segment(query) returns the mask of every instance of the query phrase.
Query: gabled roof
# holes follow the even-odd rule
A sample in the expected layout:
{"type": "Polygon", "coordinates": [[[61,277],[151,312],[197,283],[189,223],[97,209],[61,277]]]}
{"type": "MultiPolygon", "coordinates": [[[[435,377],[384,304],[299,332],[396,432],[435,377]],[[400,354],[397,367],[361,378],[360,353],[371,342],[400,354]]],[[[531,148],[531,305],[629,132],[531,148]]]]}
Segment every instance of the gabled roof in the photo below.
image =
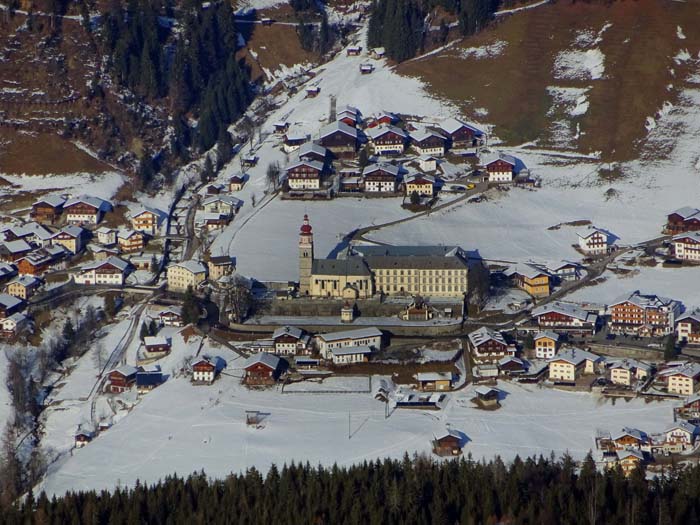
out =
{"type": "Polygon", "coordinates": [[[13,241],[7,241],[3,243],[0,243],[0,246],[4,247],[6,252],[12,254],[26,252],[32,250],[32,247],[24,239],[18,239],[13,241]]]}
{"type": "Polygon", "coordinates": [[[84,229],[78,226],[74,225],[67,225],[61,229],[59,233],[64,233],[74,238],[78,238],[78,237],[82,236],[85,231],[84,229]]]}
{"type": "Polygon", "coordinates": [[[536,308],[532,310],[532,316],[536,317],[550,313],[555,313],[567,316],[582,321],[595,322],[597,318],[597,315],[584,310],[578,306],[570,303],[566,303],[555,301],[536,308]]]}
{"type": "Polygon", "coordinates": [[[448,118],[440,123],[439,127],[446,132],[451,135],[453,134],[463,127],[469,129],[477,135],[482,135],[483,131],[472,125],[455,118],[448,118]]]}
{"type": "Polygon", "coordinates": [[[589,238],[593,235],[599,233],[603,235],[606,240],[610,237],[609,233],[601,229],[594,227],[589,227],[589,228],[582,230],[577,231],[577,236],[585,240],[589,238]]]}
{"type": "Polygon", "coordinates": [[[639,369],[640,370],[651,371],[652,367],[648,364],[643,362],[628,358],[613,362],[609,367],[611,369],[620,369],[632,371],[639,369]]]}
{"type": "Polygon", "coordinates": [[[12,276],[16,274],[17,273],[17,269],[15,265],[11,264],[8,263],[0,262],[0,278],[5,277],[12,276]]]}
{"type": "Polygon", "coordinates": [[[340,132],[349,136],[356,139],[358,135],[357,128],[350,126],[345,123],[340,121],[336,121],[325,126],[320,130],[320,138],[323,138],[336,132],[340,132]]]}
{"type": "Polygon", "coordinates": [[[597,355],[578,348],[566,348],[559,351],[553,358],[549,359],[549,362],[560,361],[564,361],[575,366],[577,366],[587,360],[590,361],[597,362],[601,360],[601,357],[597,355]]]}
{"type": "Polygon", "coordinates": [[[146,206],[142,206],[129,214],[130,218],[135,218],[146,213],[154,214],[158,223],[159,223],[166,217],[166,213],[158,209],[146,206]]]}
{"type": "Polygon", "coordinates": [[[320,172],[324,171],[324,165],[320,161],[312,160],[299,160],[294,162],[283,169],[287,172],[291,170],[300,166],[305,166],[310,167],[320,172]]]}
{"type": "Polygon", "coordinates": [[[687,432],[692,435],[697,434],[699,429],[697,426],[690,423],[686,421],[679,421],[666,429],[665,432],[666,434],[675,430],[683,430],[687,432]]]}
{"type": "Polygon", "coordinates": [[[135,376],[137,372],[136,368],[130,365],[123,365],[111,371],[110,374],[113,372],[116,372],[126,377],[132,376],[133,375],[135,376]]]}
{"type": "Polygon", "coordinates": [[[700,209],[688,206],[684,206],[676,210],[671,214],[676,214],[680,216],[685,220],[691,218],[700,217],[700,209]]]}
{"type": "Polygon", "coordinates": [[[378,171],[382,171],[391,175],[398,178],[400,171],[400,167],[392,164],[385,163],[369,164],[364,168],[362,172],[362,176],[365,177],[373,173],[378,171]]]}
{"type": "Polygon", "coordinates": [[[555,342],[559,340],[560,335],[556,333],[551,331],[541,331],[543,332],[539,332],[534,338],[534,342],[540,339],[547,338],[555,341],[555,342]]]}
{"type": "Polygon", "coordinates": [[[695,310],[686,312],[677,318],[676,324],[683,321],[691,321],[700,322],[700,308],[695,310]]]}
{"type": "Polygon", "coordinates": [[[436,131],[423,129],[424,130],[419,130],[415,131],[410,134],[410,138],[415,142],[422,142],[427,139],[431,137],[435,137],[445,141],[446,137],[436,131]]]}
{"type": "Polygon", "coordinates": [[[365,132],[372,140],[374,140],[388,133],[393,133],[405,139],[409,136],[404,130],[395,126],[382,124],[382,125],[372,128],[367,129],[365,132]]]}
{"type": "Polygon", "coordinates": [[[456,439],[460,441],[461,442],[462,441],[462,437],[459,433],[455,431],[450,429],[447,429],[437,434],[434,434],[434,438],[436,441],[440,441],[446,438],[451,437],[456,439]]]}
{"type": "Polygon", "coordinates": [[[64,203],[64,209],[74,205],[82,203],[94,207],[96,210],[104,212],[110,211],[113,208],[109,202],[97,197],[91,196],[83,195],[78,197],[72,198],[64,203]]]}
{"type": "Polygon", "coordinates": [[[30,275],[23,275],[18,277],[17,277],[8,283],[8,287],[11,284],[18,284],[26,288],[29,287],[37,286],[41,283],[40,279],[34,276],[30,275]]]}
{"type": "Polygon", "coordinates": [[[342,331],[322,334],[318,334],[316,337],[326,342],[332,342],[349,339],[363,339],[373,337],[382,337],[382,332],[375,327],[368,327],[366,328],[362,328],[351,330],[342,331]]]}
{"type": "Polygon", "coordinates": [[[11,315],[10,316],[3,319],[0,319],[0,322],[5,321],[10,321],[14,323],[15,325],[19,325],[27,321],[28,321],[28,317],[22,313],[18,312],[16,312],[11,315]]]}
{"type": "Polygon", "coordinates": [[[243,202],[239,199],[233,196],[229,195],[214,195],[204,200],[202,204],[204,206],[217,202],[221,202],[235,208],[242,206],[243,202]]]}
{"type": "Polygon", "coordinates": [[[658,375],[665,376],[673,376],[678,375],[695,380],[700,376],[700,364],[696,363],[689,363],[683,366],[665,370],[658,375]]]}
{"type": "Polygon", "coordinates": [[[314,259],[312,263],[312,273],[315,275],[336,275],[359,276],[369,276],[371,273],[365,261],[360,257],[349,257],[345,259],[314,259]]]}
{"type": "Polygon", "coordinates": [[[408,175],[403,179],[406,184],[427,184],[434,185],[436,180],[434,176],[417,173],[413,173],[408,175]]]}
{"type": "Polygon", "coordinates": [[[281,360],[278,356],[267,352],[260,352],[250,357],[246,360],[244,364],[244,368],[247,369],[257,364],[261,364],[275,370],[278,368],[281,360]]]}
{"type": "Polygon", "coordinates": [[[329,151],[324,147],[314,142],[309,141],[301,145],[298,150],[298,155],[300,158],[304,156],[309,154],[314,153],[321,156],[326,157],[329,151]]]}
{"type": "Polygon", "coordinates": [[[504,357],[498,361],[498,366],[502,367],[512,362],[524,368],[526,366],[525,365],[522,359],[512,356],[506,356],[504,357]]]}
{"type": "Polygon", "coordinates": [[[201,273],[206,273],[207,270],[204,264],[199,261],[193,260],[183,261],[178,263],[174,263],[170,266],[177,266],[185,269],[192,273],[196,274],[201,273]]]}
{"type": "Polygon", "coordinates": [[[284,326],[282,327],[278,327],[273,333],[272,338],[275,339],[284,335],[290,336],[296,339],[300,339],[304,336],[304,332],[301,328],[290,326],[284,326]]]}
{"type": "Polygon", "coordinates": [[[634,449],[625,450],[619,451],[617,453],[618,460],[622,460],[630,458],[634,458],[642,461],[644,460],[644,456],[642,452],[634,449]]]}
{"type": "Polygon", "coordinates": [[[480,164],[487,166],[492,163],[499,160],[507,163],[514,167],[517,165],[517,160],[514,156],[501,152],[497,152],[484,156],[484,159],[480,159],[480,164]]]}
{"type": "Polygon", "coordinates": [[[487,342],[492,340],[503,345],[507,345],[507,344],[501,333],[484,326],[468,334],[468,337],[473,346],[478,347],[487,342]]]}
{"type": "Polygon", "coordinates": [[[533,279],[540,276],[549,276],[548,272],[545,271],[531,264],[525,263],[517,263],[507,269],[503,274],[509,277],[516,275],[521,275],[529,279],[533,279]]]}
{"type": "Polygon", "coordinates": [[[492,387],[482,385],[475,388],[475,392],[479,395],[484,396],[488,395],[492,393],[499,393],[501,392],[497,389],[492,387]]]}
{"type": "Polygon", "coordinates": [[[638,289],[630,294],[628,294],[618,299],[609,305],[611,307],[628,302],[641,308],[653,308],[653,309],[665,307],[672,307],[678,304],[678,302],[674,300],[653,294],[641,294],[638,289]]]}
{"type": "Polygon", "coordinates": [[[688,232],[675,235],[672,239],[675,243],[681,241],[685,239],[689,239],[700,243],[700,231],[691,231],[693,232],[688,232]]]}
{"type": "Polygon", "coordinates": [[[87,264],[81,267],[81,270],[84,271],[94,270],[107,265],[111,265],[119,269],[122,273],[126,271],[129,267],[129,263],[126,261],[116,256],[111,256],[103,260],[94,261],[87,264]]]}
{"type": "Polygon", "coordinates": [[[137,235],[139,236],[143,236],[143,233],[141,231],[131,230],[119,230],[117,234],[117,238],[126,240],[133,236],[137,235]]]}
{"type": "Polygon", "coordinates": [[[631,437],[639,441],[645,441],[647,438],[647,434],[640,430],[635,428],[623,427],[620,431],[616,433],[611,435],[611,439],[615,441],[625,437],[631,437]]]}
{"type": "Polygon", "coordinates": [[[181,317],[182,313],[182,309],[180,306],[174,305],[166,308],[162,310],[157,314],[160,316],[169,314],[173,314],[181,317]]]}
{"type": "Polygon", "coordinates": [[[47,204],[54,208],[63,206],[67,199],[59,195],[50,195],[42,198],[34,202],[32,206],[35,206],[41,204],[47,204]]]}

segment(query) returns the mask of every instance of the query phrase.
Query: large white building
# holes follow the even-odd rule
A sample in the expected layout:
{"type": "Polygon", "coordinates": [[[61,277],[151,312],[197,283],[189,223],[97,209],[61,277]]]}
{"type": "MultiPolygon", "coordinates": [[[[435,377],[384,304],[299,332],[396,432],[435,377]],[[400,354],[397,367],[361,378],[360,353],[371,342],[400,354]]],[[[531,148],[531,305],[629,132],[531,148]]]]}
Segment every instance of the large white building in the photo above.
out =
{"type": "Polygon", "coordinates": [[[696,232],[691,232],[679,234],[673,237],[673,250],[676,258],[681,260],[692,261],[700,261],[700,231],[694,231],[696,232]]]}
{"type": "Polygon", "coordinates": [[[607,253],[609,244],[609,234],[606,232],[597,228],[590,227],[589,229],[577,232],[579,249],[580,248],[583,253],[590,255],[603,255],[607,253]]]}
{"type": "Polygon", "coordinates": [[[115,256],[111,256],[104,260],[92,262],[82,267],[74,277],[75,284],[88,285],[110,285],[119,286],[123,285],[129,268],[129,263],[115,256]]]}
{"type": "Polygon", "coordinates": [[[351,347],[370,347],[379,350],[382,344],[382,332],[375,327],[367,327],[358,329],[321,334],[315,336],[315,343],[319,351],[324,359],[329,359],[333,350],[351,347]]]}
{"type": "Polygon", "coordinates": [[[180,291],[185,291],[189,287],[196,288],[198,284],[204,281],[207,275],[207,268],[203,263],[193,260],[190,260],[170,265],[167,270],[167,286],[169,290],[180,291]]]}

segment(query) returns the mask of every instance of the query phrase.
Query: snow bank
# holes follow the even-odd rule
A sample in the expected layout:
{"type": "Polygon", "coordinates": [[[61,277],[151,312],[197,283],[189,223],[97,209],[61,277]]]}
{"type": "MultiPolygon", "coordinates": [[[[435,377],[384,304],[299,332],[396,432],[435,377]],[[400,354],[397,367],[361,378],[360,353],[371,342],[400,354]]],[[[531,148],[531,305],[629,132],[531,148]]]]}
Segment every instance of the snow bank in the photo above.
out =
{"type": "Polygon", "coordinates": [[[568,50],[559,52],[555,59],[554,66],[554,78],[559,79],[582,80],[594,80],[602,78],[605,70],[604,63],[605,56],[599,48],[583,50],[568,50]]]}

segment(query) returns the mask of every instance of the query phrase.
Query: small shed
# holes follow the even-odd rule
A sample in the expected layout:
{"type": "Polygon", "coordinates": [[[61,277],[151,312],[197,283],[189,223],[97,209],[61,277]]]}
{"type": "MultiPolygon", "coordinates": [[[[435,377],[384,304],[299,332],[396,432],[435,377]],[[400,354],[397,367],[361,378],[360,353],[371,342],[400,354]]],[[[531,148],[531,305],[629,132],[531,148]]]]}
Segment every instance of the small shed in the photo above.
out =
{"type": "Polygon", "coordinates": [[[453,386],[454,377],[451,372],[424,372],[416,374],[416,377],[418,384],[420,390],[429,391],[443,391],[448,390],[453,386]]]}
{"type": "Polygon", "coordinates": [[[432,444],[433,444],[433,452],[437,455],[443,457],[459,456],[462,452],[462,436],[453,430],[447,430],[444,432],[434,437],[432,444]]]}
{"type": "Polygon", "coordinates": [[[477,403],[484,407],[495,407],[499,406],[499,397],[500,391],[494,388],[486,386],[478,386],[475,390],[477,403]]]}

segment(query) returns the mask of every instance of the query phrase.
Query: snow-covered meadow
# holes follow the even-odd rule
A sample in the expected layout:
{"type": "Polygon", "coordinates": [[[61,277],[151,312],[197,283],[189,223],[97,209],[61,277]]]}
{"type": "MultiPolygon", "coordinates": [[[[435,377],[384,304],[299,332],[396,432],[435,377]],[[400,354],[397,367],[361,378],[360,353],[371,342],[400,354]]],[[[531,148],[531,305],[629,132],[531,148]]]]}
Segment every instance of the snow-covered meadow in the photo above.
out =
{"type": "Polygon", "coordinates": [[[60,459],[50,467],[47,478],[39,488],[52,494],[74,489],[98,489],[135,484],[136,480],[153,482],[175,472],[182,476],[203,469],[209,476],[218,477],[254,466],[264,472],[272,463],[279,465],[293,461],[347,465],[370,459],[387,457],[400,458],[404,453],[429,452],[432,437],[449,426],[466,434],[469,439],[464,451],[479,459],[499,455],[506,460],[519,456],[559,454],[568,453],[579,460],[593,447],[596,429],[616,431],[624,425],[641,426],[648,432],[662,431],[672,420],[672,403],[645,403],[640,400],[612,404],[587,393],[568,393],[506,383],[498,385],[506,393],[502,409],[486,413],[473,407],[469,400],[474,396],[472,388],[451,395],[444,411],[396,410],[386,420],[384,404],[374,400],[370,394],[281,394],[278,390],[252,391],[241,386],[235,377],[224,376],[213,385],[202,387],[191,386],[184,378],[173,379],[145,396],[138,407],[86,447],[60,459]],[[259,430],[245,425],[245,410],[257,410],[268,414],[259,430]]]}

